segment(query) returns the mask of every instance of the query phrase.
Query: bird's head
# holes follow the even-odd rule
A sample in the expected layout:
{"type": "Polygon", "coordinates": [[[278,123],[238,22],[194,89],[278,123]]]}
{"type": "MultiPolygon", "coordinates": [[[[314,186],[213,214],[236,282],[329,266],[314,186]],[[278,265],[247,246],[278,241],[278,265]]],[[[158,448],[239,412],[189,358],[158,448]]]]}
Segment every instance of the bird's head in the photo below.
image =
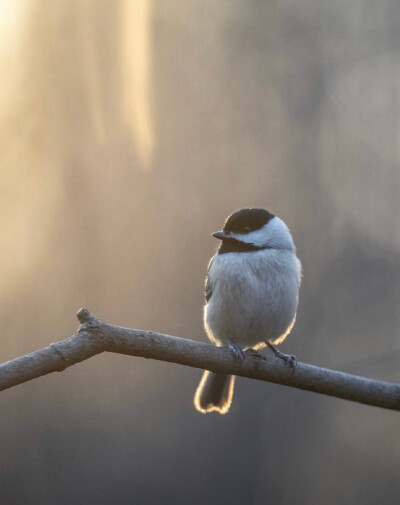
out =
{"type": "Polygon", "coordinates": [[[285,249],[295,251],[295,247],[289,230],[285,223],[279,218],[266,209],[254,208],[245,208],[237,211],[232,214],[226,219],[223,230],[212,233],[214,237],[222,241],[223,252],[238,251],[269,249],[285,249]]]}

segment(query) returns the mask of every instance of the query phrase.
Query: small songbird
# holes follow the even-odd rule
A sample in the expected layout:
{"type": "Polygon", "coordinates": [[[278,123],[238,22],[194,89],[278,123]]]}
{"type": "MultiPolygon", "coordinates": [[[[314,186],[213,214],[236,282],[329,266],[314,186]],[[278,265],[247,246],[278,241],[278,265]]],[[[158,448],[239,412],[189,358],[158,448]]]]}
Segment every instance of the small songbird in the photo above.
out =
{"type": "MultiPolygon", "coordinates": [[[[204,324],[209,340],[218,346],[229,346],[237,359],[243,359],[245,349],[256,349],[266,345],[278,356],[294,367],[296,363],[296,357],[281,353],[274,345],[281,343],[290,332],[295,322],[301,278],[301,264],[296,255],[296,249],[289,229],[281,219],[265,209],[253,208],[244,208],[230,215],[225,222],[223,230],[212,234],[221,241],[218,251],[209,261],[205,287],[206,304],[204,308],[204,324]]],[[[224,414],[230,409],[233,393],[235,376],[205,371],[195,394],[194,403],[197,410],[203,413],[215,411],[224,414]]]]}

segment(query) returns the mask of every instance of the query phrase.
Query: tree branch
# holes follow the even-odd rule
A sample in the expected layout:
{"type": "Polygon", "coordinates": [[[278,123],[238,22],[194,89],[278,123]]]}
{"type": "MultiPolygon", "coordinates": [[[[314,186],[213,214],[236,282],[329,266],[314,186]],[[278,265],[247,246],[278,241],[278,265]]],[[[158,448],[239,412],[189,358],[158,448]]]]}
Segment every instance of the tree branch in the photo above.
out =
{"type": "Polygon", "coordinates": [[[175,363],[216,372],[221,372],[271,382],[383,408],[395,410],[400,410],[400,385],[369,379],[302,363],[298,363],[294,370],[277,358],[270,356],[266,358],[253,353],[247,353],[243,361],[238,362],[228,348],[220,348],[204,343],[148,331],[131,329],[109,325],[96,318],[86,309],[82,309],[76,314],[81,324],[77,334],[67,339],[51,344],[45,348],[10,361],[0,365],[0,391],[52,372],[61,371],[68,367],[105,351],[137,356],[175,363]]]}

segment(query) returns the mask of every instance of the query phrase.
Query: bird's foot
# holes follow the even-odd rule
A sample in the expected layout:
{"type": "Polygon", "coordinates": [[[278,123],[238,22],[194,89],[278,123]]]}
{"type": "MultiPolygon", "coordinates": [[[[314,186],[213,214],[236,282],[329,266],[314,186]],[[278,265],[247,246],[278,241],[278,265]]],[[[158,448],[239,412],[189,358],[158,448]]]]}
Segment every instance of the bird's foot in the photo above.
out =
{"type": "Polygon", "coordinates": [[[245,355],[241,347],[236,344],[231,342],[228,346],[232,351],[234,355],[235,360],[240,361],[241,361],[244,359],[245,355]]]}
{"type": "Polygon", "coordinates": [[[297,364],[297,360],[296,356],[292,355],[285,354],[278,350],[271,342],[267,341],[266,342],[267,346],[272,350],[275,356],[276,357],[281,359],[292,368],[295,369],[297,364]]]}

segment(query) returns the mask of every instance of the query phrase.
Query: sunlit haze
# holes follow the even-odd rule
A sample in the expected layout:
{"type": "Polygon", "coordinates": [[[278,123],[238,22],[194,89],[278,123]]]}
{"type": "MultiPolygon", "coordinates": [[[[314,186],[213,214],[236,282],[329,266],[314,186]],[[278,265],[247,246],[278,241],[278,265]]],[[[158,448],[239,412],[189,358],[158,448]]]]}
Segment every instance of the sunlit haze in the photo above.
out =
{"type": "MultiPolygon", "coordinates": [[[[242,207],[264,207],[279,215],[291,230],[304,271],[295,327],[279,348],[305,362],[399,383],[400,273],[399,191],[400,187],[400,88],[399,3],[387,0],[381,2],[312,0],[248,2],[89,0],[0,0],[0,270],[1,362],[73,335],[77,328],[76,312],[82,305],[107,322],[206,341],[203,325],[204,283],[207,263],[219,244],[210,234],[221,228],[227,215],[242,207]]],[[[176,365],[105,353],[67,370],[19,386],[1,394],[1,505],[145,503],[204,504],[297,504],[381,503],[397,505],[400,486],[396,471],[400,449],[398,419],[391,413],[270,384],[236,378],[235,400],[226,416],[198,414],[192,398],[203,371],[176,365]]]]}

